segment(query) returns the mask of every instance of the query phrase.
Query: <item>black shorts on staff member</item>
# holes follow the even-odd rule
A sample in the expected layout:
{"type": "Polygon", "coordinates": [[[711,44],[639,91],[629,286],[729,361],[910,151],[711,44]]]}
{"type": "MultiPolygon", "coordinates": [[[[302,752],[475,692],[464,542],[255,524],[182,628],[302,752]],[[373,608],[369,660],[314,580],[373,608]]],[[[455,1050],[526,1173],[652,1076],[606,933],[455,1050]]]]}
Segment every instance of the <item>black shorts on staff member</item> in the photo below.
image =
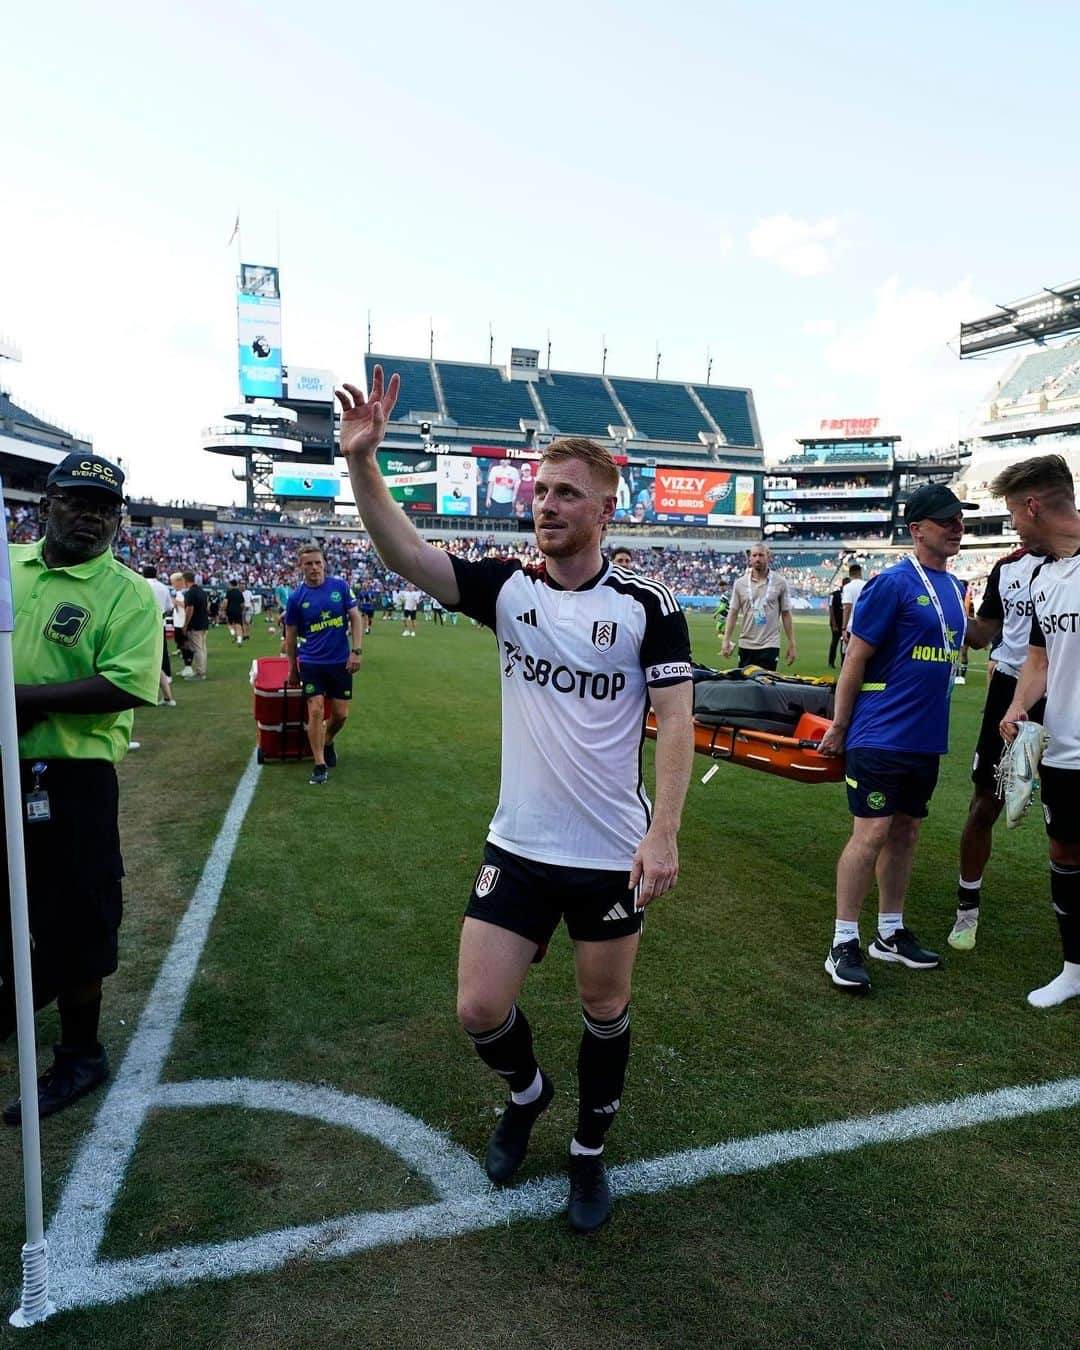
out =
{"type": "MultiPolygon", "coordinates": [[[[118,964],[118,934],[123,912],[121,880],[123,869],[117,824],[118,785],[114,764],[101,760],[56,760],[48,761],[43,772],[39,762],[19,762],[23,797],[38,785],[48,792],[50,819],[29,824],[24,831],[35,1003],[38,1008],[51,1002],[59,990],[82,985],[114,973],[118,964]]],[[[13,998],[10,924],[5,921],[0,938],[0,1017],[7,1016],[13,998]]],[[[0,838],[1,890],[8,895],[6,836],[0,838]]]]}
{"type": "Polygon", "coordinates": [[[310,664],[300,661],[299,668],[302,690],[305,697],[318,696],[341,700],[351,700],[353,689],[353,677],[345,664],[335,665],[320,665],[310,664]]]}

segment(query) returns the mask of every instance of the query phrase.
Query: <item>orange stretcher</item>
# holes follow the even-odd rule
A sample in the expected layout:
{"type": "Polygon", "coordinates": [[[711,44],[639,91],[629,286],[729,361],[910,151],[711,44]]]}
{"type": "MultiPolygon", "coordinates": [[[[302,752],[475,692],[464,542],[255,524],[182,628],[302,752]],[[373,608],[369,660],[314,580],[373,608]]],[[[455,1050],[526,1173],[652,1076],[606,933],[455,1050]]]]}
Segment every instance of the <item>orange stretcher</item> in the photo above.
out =
{"type": "MultiPolygon", "coordinates": [[[[694,719],[695,752],[720,761],[727,761],[800,782],[838,782],[844,779],[844,760],[842,756],[825,757],[817,753],[817,747],[831,723],[827,718],[804,712],[800,717],[791,737],[772,732],[744,729],[729,725],[711,725],[694,719]]],[[[655,740],[657,732],[654,712],[650,709],[645,728],[646,736],[655,740]]]]}

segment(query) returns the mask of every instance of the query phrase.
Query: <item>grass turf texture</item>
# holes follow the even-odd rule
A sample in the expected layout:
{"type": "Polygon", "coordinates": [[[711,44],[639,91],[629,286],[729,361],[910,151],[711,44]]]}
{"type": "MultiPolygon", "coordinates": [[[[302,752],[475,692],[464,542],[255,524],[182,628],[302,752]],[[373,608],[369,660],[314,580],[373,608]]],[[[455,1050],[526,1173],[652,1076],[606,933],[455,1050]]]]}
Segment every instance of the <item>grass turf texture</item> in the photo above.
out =
{"type": "MultiPolygon", "coordinates": [[[[431,1243],[408,1243],[328,1264],[296,1262],[273,1274],[156,1293],[113,1307],[65,1313],[29,1334],[38,1345],[316,1346],[328,1343],[389,1346],[1060,1345],[1073,1283],[1080,1115],[1075,1110],[810,1161],[617,1204],[614,1224],[588,1243],[571,1236],[561,1218],[431,1243]]],[[[703,787],[706,760],[697,756],[682,832],[679,888],[651,909],[636,979],[631,1077],[608,1151],[612,1163],[1076,1072],[1076,1007],[1039,1014],[1023,998],[1060,968],[1039,817],[996,839],[976,952],[949,953],[959,833],[969,794],[967,772],[985,687],[981,662],[954,696],[952,744],[919,849],[906,914],[923,941],[946,954],[944,971],[919,973],[873,963],[874,997],[858,1001],[832,988],[821,967],[832,932],[834,865],[849,830],[842,785],[798,785],[727,765],[703,787]]],[[[307,765],[266,765],[165,1071],[168,1079],[238,1076],[316,1082],[381,1099],[421,1118],[479,1157],[499,1108],[500,1088],[471,1052],[453,1017],[456,935],[497,791],[499,673],[490,633],[421,623],[413,643],[377,619],[329,787],[307,787],[307,765]]],[[[378,1146],[328,1126],[259,1111],[166,1110],[149,1117],[108,1229],[102,1255],[129,1255],[430,1199],[429,1187],[378,1146]]],[[[241,650],[212,632],[209,681],[176,684],[179,707],[137,714],[139,749],[121,769],[128,908],[119,973],[107,983],[103,1035],[117,1064],[252,746],[248,662],[275,646],[261,626],[241,650]]],[[[522,997],[558,1096],[536,1133],[524,1177],[559,1171],[575,1116],[575,1064],[579,1027],[567,940],[560,935],[522,997]]],[[[16,1304],[22,1213],[18,1133],[0,1135],[0,1259],[9,1309],[16,1304]]],[[[100,1093],[43,1125],[46,1212],[51,1214],[73,1154],[101,1099],[100,1093]]],[[[827,629],[821,620],[797,619],[802,673],[824,672],[827,629]]],[[[711,621],[690,616],[697,660],[719,656],[711,621]]],[[[0,1048],[4,1084],[15,1090],[13,1043],[0,1048]]],[[[56,1039],[55,1013],[39,1016],[39,1044],[56,1039]]]]}

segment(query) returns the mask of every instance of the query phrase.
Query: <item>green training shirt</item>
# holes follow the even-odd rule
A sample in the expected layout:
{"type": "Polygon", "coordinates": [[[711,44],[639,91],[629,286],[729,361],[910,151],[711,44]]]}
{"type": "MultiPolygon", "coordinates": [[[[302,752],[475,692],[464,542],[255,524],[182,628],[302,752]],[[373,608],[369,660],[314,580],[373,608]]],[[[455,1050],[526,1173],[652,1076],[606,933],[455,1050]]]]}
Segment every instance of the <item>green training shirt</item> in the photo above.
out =
{"type": "MultiPolygon", "coordinates": [[[[156,703],[162,652],[162,618],[149,585],[107,551],[84,564],[48,569],[43,558],[43,539],[35,543],[9,545],[14,612],[13,655],[16,684],[36,685],[61,683],[101,675],[122,690],[150,704],[156,703]]],[[[127,751],[133,720],[133,709],[116,713],[70,714],[50,713],[19,738],[19,754],[22,759],[100,759],[118,763],[127,751]]]]}

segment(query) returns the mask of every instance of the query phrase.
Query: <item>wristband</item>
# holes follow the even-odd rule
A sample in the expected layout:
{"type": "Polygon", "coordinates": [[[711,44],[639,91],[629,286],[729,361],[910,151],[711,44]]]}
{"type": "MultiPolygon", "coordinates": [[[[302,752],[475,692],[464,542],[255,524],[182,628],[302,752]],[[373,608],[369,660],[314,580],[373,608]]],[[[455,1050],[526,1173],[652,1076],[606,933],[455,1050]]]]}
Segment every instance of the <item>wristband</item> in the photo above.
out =
{"type": "Polygon", "coordinates": [[[362,655],[362,648],[353,648],[351,650],[352,654],[358,655],[362,655]]]}

